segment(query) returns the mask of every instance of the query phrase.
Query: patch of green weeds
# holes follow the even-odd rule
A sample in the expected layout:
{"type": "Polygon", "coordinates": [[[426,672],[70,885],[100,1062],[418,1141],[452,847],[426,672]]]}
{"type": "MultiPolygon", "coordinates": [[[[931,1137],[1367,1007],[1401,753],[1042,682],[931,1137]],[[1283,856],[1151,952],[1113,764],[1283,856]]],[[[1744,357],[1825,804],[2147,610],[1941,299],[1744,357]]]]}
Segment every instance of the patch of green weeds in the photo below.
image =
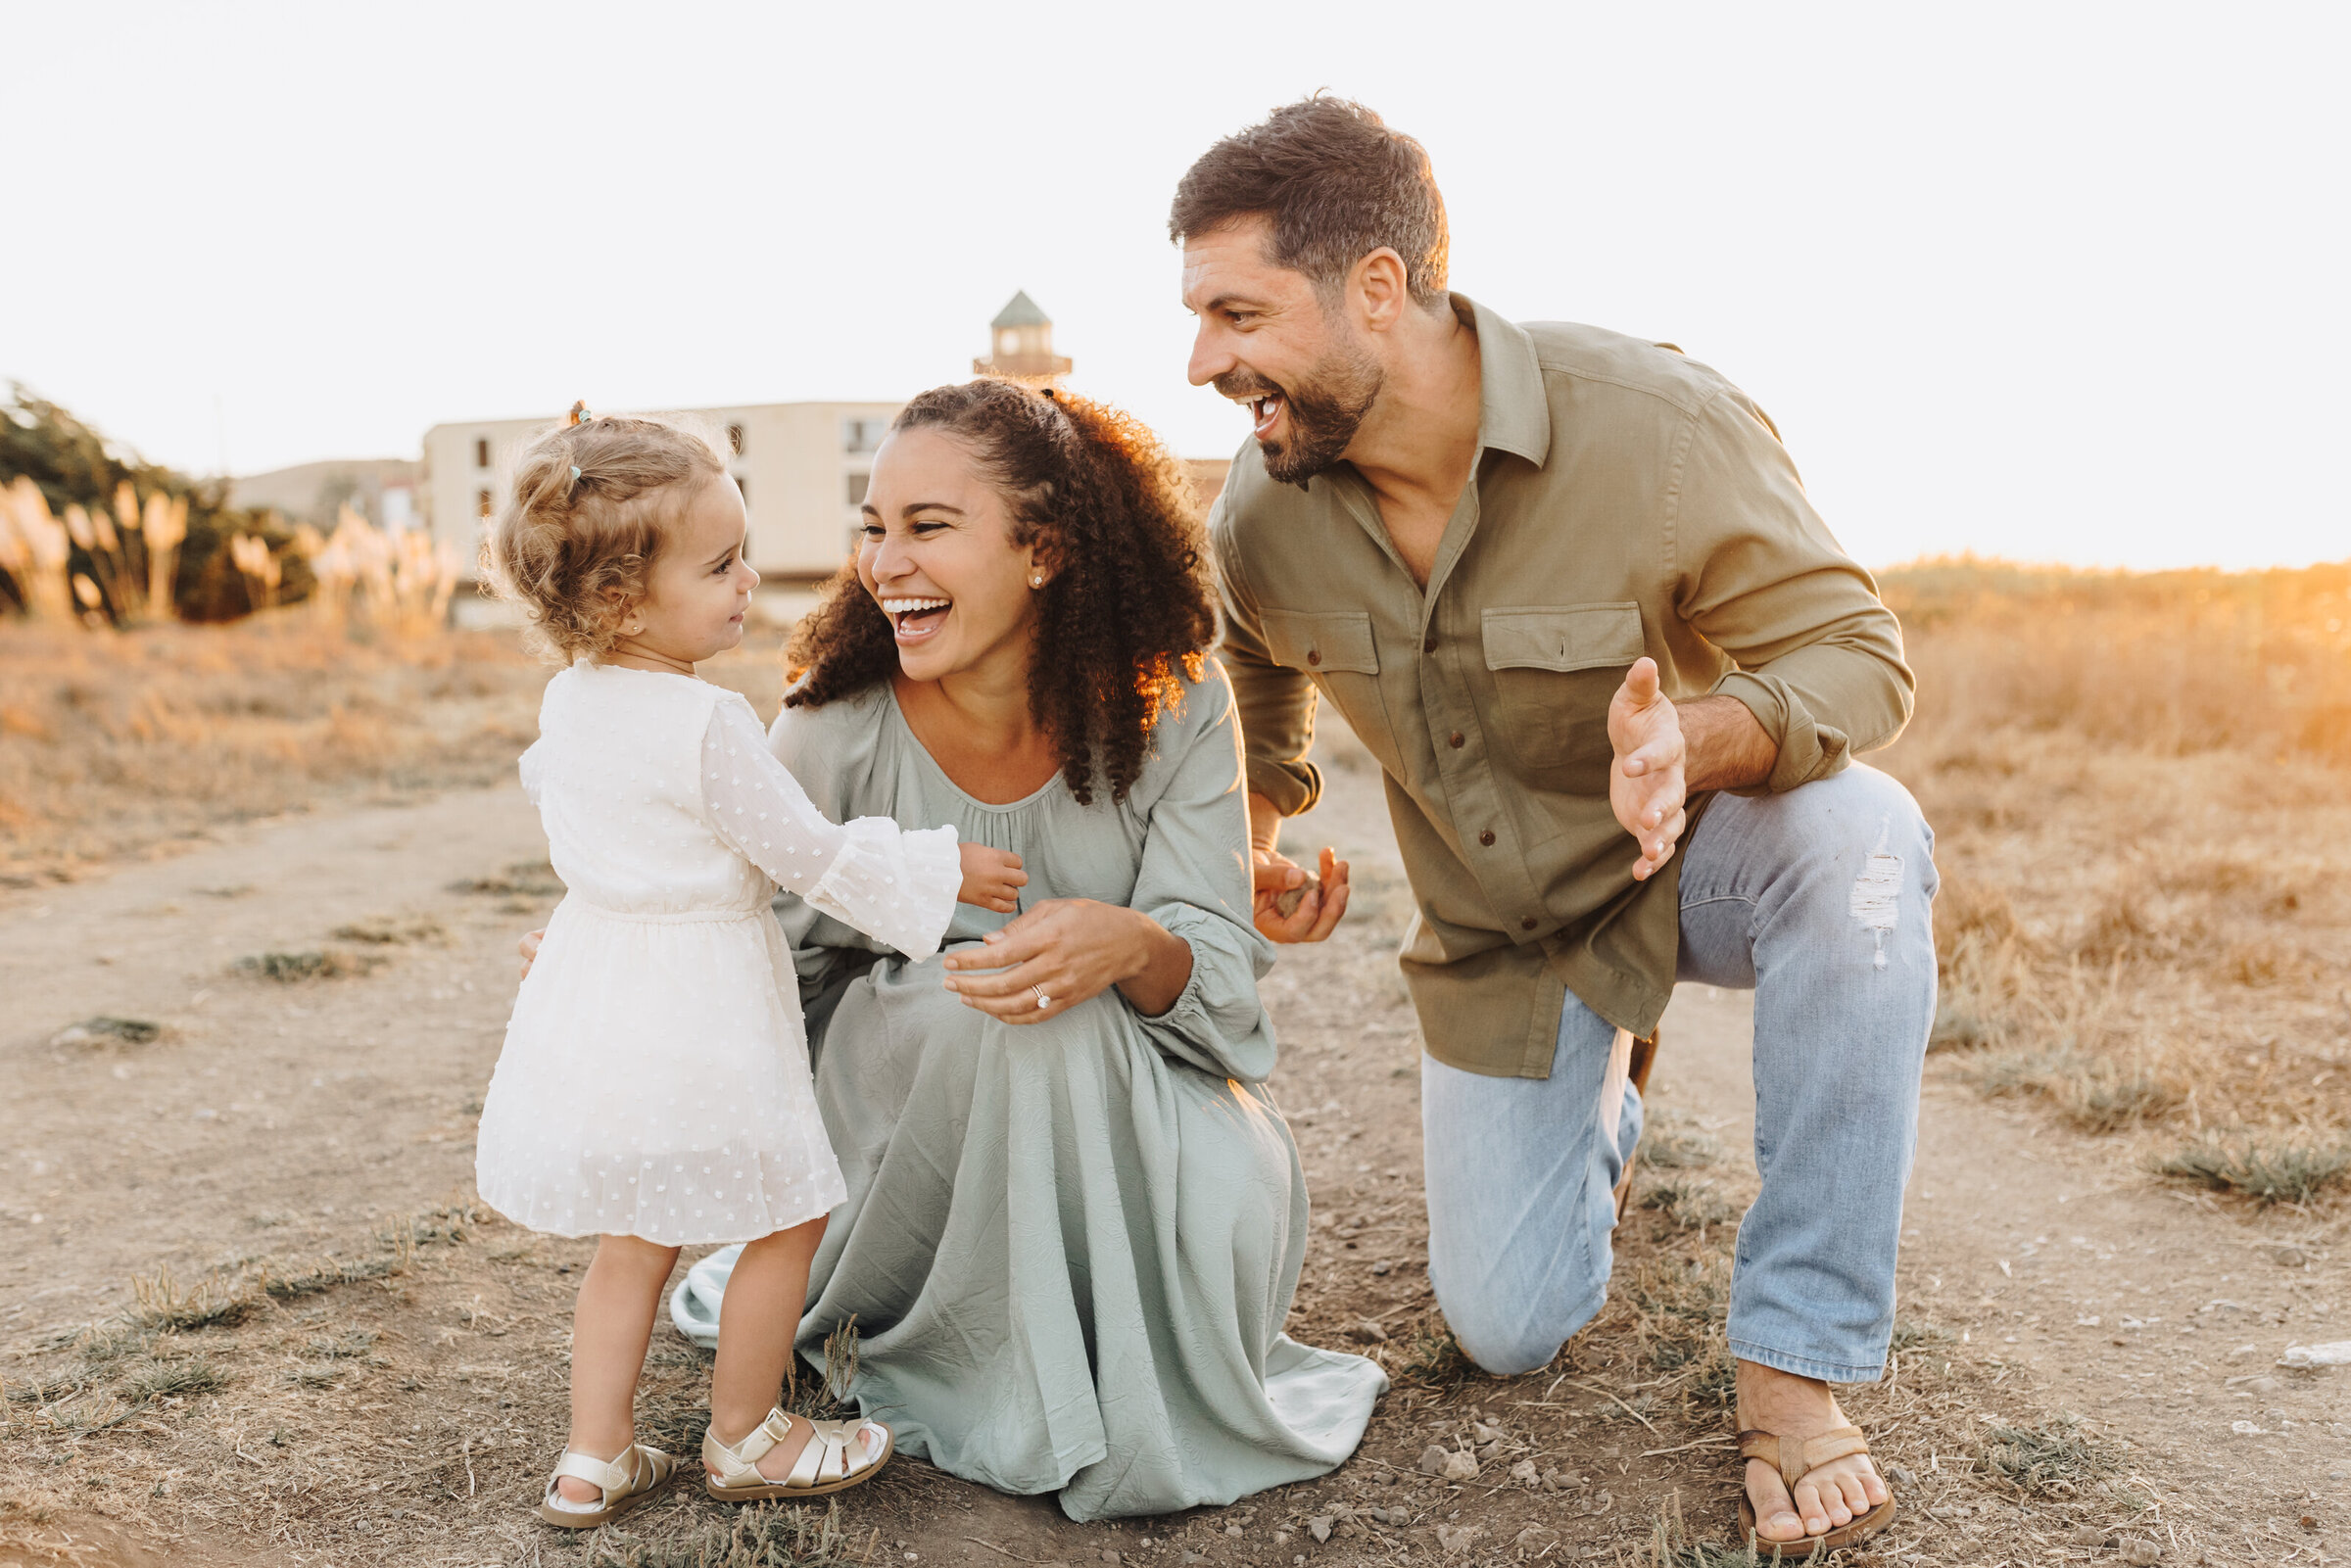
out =
{"type": "Polygon", "coordinates": [[[2351,1141],[2325,1145],[2288,1137],[2263,1138],[2246,1134],[2234,1139],[2207,1137],[2159,1162],[2155,1168],[2161,1174],[2195,1181],[2215,1190],[2236,1192],[2264,1205],[2305,1203],[2351,1177],[2351,1141]]]}
{"type": "Polygon", "coordinates": [[[224,1374],[201,1356],[179,1360],[153,1361],[137,1369],[118,1387],[121,1397],[135,1405],[170,1398],[188,1398],[216,1391],[225,1386],[228,1380],[224,1374]]]}
{"type": "Polygon", "coordinates": [[[1746,1543],[1735,1545],[1699,1539],[1683,1515],[1678,1490],[1654,1519],[1651,1537],[1637,1561],[1645,1568],[1762,1568],[1775,1564],[1814,1564],[1827,1560],[1818,1541],[1799,1554],[1788,1546],[1772,1545],[1760,1553],[1746,1543]]]}
{"type": "Polygon", "coordinates": [[[2184,1094],[2177,1083],[2126,1062],[2062,1046],[2047,1050],[1988,1053],[1965,1069],[1966,1078],[1986,1097],[2031,1096],[2045,1100],[2072,1123],[2087,1132],[2106,1133],[2166,1117],[2184,1104],[2184,1094]]]}
{"type": "Polygon", "coordinates": [[[261,1280],[261,1289],[270,1300],[283,1303],[326,1292],[342,1286],[386,1278],[406,1271],[406,1257],[396,1255],[362,1259],[326,1259],[314,1268],[293,1275],[264,1274],[261,1280]]]}
{"type": "Polygon", "coordinates": [[[377,1240],[385,1246],[397,1250],[464,1243],[492,1212],[478,1204],[442,1205],[409,1214],[377,1231],[377,1240]]]}
{"type": "Polygon", "coordinates": [[[81,1379],[72,1374],[61,1373],[29,1381],[0,1380],[0,1390],[4,1390],[7,1402],[21,1403],[50,1404],[82,1391],[85,1385],[81,1379]]]}
{"type": "Polygon", "coordinates": [[[882,1558],[879,1530],[850,1531],[841,1519],[837,1504],[829,1504],[821,1513],[811,1506],[749,1505],[720,1522],[675,1537],[659,1541],[611,1527],[595,1533],[583,1568],[869,1568],[882,1558]]]}
{"type": "Polygon", "coordinates": [[[1639,1147],[1639,1158],[1642,1164],[1657,1169],[1700,1169],[1719,1164],[1728,1158],[1728,1151],[1721,1141],[1699,1128],[1663,1127],[1645,1131],[1639,1147]]]}
{"type": "Polygon", "coordinates": [[[97,1016],[68,1026],[50,1039],[52,1047],[92,1046],[108,1043],[142,1045],[156,1041],[163,1033],[162,1025],[150,1021],[104,1016],[97,1016]]]}
{"type": "Polygon", "coordinates": [[[294,983],[311,980],[363,975],[382,966],[387,961],[376,954],[355,954],[333,949],[289,952],[271,951],[239,959],[234,967],[237,972],[278,983],[294,983]]]}
{"type": "Polygon", "coordinates": [[[401,921],[386,917],[376,917],[365,921],[349,924],[334,928],[330,933],[335,939],[378,946],[410,944],[440,938],[447,933],[440,922],[425,918],[401,921]]]}
{"type": "Polygon", "coordinates": [[[1462,1349],[1456,1336],[1438,1314],[1429,1313],[1396,1337],[1402,1353],[1391,1373],[1397,1381],[1439,1390],[1450,1390],[1482,1373],[1462,1349]]]}
{"type": "Polygon", "coordinates": [[[2111,1456],[2080,1430],[2079,1423],[2069,1417],[2031,1428],[1993,1427],[1987,1435],[1981,1456],[1989,1472],[2001,1476],[2027,1495],[2048,1497],[2075,1497],[2092,1482],[2114,1472],[2117,1467],[2111,1456]]]}
{"type": "Polygon", "coordinates": [[[1684,1178],[1674,1178],[1653,1183],[1642,1190],[1637,1201],[1643,1209],[1660,1212],[1680,1230],[1699,1230],[1723,1223],[1735,1217],[1738,1212],[1716,1189],[1711,1181],[1684,1178]]]}
{"type": "Polygon", "coordinates": [[[1897,1318],[1890,1339],[1890,1349],[1896,1353],[1937,1347],[1950,1343],[1952,1338],[1947,1330],[1913,1319],[1897,1318]]]}
{"type": "Polygon", "coordinates": [[[247,1320],[260,1305],[234,1283],[215,1274],[184,1291],[174,1282],[168,1269],[161,1269],[153,1276],[133,1277],[134,1305],[127,1314],[127,1321],[135,1328],[170,1333],[232,1326],[247,1320]]]}
{"type": "Polygon", "coordinates": [[[368,1357],[379,1336],[373,1331],[353,1329],[338,1336],[315,1336],[305,1345],[306,1354],[323,1360],[354,1359],[368,1357]]]}
{"type": "Polygon", "coordinates": [[[1731,1409],[1735,1402],[1736,1362],[1729,1353],[1724,1322],[1728,1291],[1728,1259],[1712,1248],[1697,1258],[1657,1258],[1643,1260],[1630,1271],[1620,1299],[1631,1308],[1635,1340],[1643,1364],[1667,1378],[1657,1393],[1675,1398],[1696,1416],[1731,1409]]]}

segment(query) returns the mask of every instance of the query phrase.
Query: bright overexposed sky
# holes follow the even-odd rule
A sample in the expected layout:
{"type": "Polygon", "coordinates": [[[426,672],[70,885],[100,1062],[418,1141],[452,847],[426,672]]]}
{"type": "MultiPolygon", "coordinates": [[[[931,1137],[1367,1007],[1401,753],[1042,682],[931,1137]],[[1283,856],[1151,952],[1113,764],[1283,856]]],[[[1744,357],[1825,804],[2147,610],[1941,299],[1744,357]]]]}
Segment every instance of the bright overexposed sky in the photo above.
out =
{"type": "Polygon", "coordinates": [[[1319,86],[1365,100],[1428,147],[1452,215],[1454,286],[1514,317],[1583,320],[1673,342],[1741,382],[1775,417],[1831,526],[1866,564],[1957,550],[2097,565],[2290,564],[2351,556],[2342,456],[2351,441],[2346,12],[2324,4],[1523,5],[1102,5],[124,4],[0,1],[9,172],[0,218],[0,370],[152,456],[199,472],[255,472],[322,456],[411,455],[433,422],[561,410],[896,397],[968,373],[991,313],[1023,287],[1050,313],[1080,389],[1131,406],[1187,454],[1227,454],[1246,433],[1239,412],[1182,378],[1190,330],[1163,223],[1175,180],[1209,142],[1319,86]]]}

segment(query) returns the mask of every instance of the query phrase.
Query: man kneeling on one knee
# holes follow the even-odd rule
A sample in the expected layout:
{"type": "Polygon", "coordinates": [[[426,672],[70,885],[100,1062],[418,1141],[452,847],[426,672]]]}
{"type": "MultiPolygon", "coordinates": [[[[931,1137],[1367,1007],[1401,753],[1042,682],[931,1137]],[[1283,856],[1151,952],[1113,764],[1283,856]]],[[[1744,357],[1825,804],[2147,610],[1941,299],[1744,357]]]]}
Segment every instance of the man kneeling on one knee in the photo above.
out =
{"type": "Polygon", "coordinates": [[[1642,1126],[1617,1035],[1652,1036],[1677,977],[1753,990],[1758,1198],[1740,1225],[1729,1312],[1751,1529],[1767,1542],[1848,1544],[1884,1528],[1894,1501],[1829,1387],[1881,1376],[1891,1331],[1899,1220],[1936,984],[1931,833],[1904,788],[1851,757],[1897,735],[1913,690],[1895,618],[1814,511],[1770,420],[1736,385],[1675,349],[1582,325],[1510,322],[1447,287],[1445,213],[1422,150],[1358,105],[1317,97],[1215,145],[1182,179],[1170,216],[1198,331],[1189,375],[1245,404],[1255,424],[1211,518],[1227,624],[1223,651],[1244,723],[1261,930],[1280,941],[1322,939],[1345,912],[1346,869],[1323,850],[1319,881],[1287,916],[1274,903],[1304,873],[1274,849],[1281,818],[1311,809],[1320,783],[1308,757],[1318,697],[1332,702],[1378,761],[1418,912],[1401,957],[1421,1022],[1430,1279],[1463,1351],[1498,1375],[1542,1367],[1606,1297],[1616,1186],[1642,1126]]]}

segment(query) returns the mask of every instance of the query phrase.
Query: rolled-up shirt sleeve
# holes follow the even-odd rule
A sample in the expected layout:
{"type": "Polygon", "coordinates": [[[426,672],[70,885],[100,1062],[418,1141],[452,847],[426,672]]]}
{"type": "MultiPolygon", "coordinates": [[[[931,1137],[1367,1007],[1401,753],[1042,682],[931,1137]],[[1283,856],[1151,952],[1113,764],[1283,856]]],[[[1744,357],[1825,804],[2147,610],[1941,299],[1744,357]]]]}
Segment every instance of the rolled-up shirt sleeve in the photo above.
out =
{"type": "Polygon", "coordinates": [[[920,960],[936,951],[951,920],[962,878],[956,829],[903,830],[888,818],[865,817],[841,826],[825,817],[774,754],[746,701],[719,701],[704,736],[701,783],[709,820],[720,840],[756,866],[783,890],[800,896],[807,904],[920,960]]]}
{"type": "Polygon", "coordinates": [[[1223,625],[1219,652],[1228,674],[1242,736],[1244,771],[1249,790],[1267,797],[1285,818],[1313,810],[1322,788],[1319,771],[1307,757],[1313,745],[1317,691],[1301,672],[1275,663],[1265,638],[1255,594],[1249,588],[1224,507],[1226,497],[1221,497],[1210,523],[1223,625]]]}
{"type": "Polygon", "coordinates": [[[1879,598],[1871,577],[1843,551],[1808,499],[1793,461],[1763,412],[1731,390],[1710,399],[1691,419],[1669,517],[1679,610],[1692,626],[1738,664],[1712,689],[1746,704],[1778,748],[1771,776],[1754,792],[1781,792],[1836,773],[1857,752],[1890,743],[1908,721],[1914,689],[1897,620],[1879,598]]]}

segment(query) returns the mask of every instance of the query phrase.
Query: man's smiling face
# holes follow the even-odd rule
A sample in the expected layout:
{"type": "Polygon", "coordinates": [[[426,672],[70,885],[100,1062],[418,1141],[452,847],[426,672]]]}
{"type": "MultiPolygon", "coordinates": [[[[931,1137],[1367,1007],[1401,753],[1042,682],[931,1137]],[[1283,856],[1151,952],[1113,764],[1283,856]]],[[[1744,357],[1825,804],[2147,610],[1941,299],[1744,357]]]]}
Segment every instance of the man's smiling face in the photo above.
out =
{"type": "Polygon", "coordinates": [[[1377,396],[1383,370],[1348,318],[1345,295],[1326,303],[1310,277],[1269,260],[1270,222],[1254,215],[1201,235],[1184,237],[1182,301],[1200,322],[1187,374],[1194,385],[1209,385],[1248,409],[1269,474],[1278,481],[1301,484],[1339,461],[1377,396]]]}

